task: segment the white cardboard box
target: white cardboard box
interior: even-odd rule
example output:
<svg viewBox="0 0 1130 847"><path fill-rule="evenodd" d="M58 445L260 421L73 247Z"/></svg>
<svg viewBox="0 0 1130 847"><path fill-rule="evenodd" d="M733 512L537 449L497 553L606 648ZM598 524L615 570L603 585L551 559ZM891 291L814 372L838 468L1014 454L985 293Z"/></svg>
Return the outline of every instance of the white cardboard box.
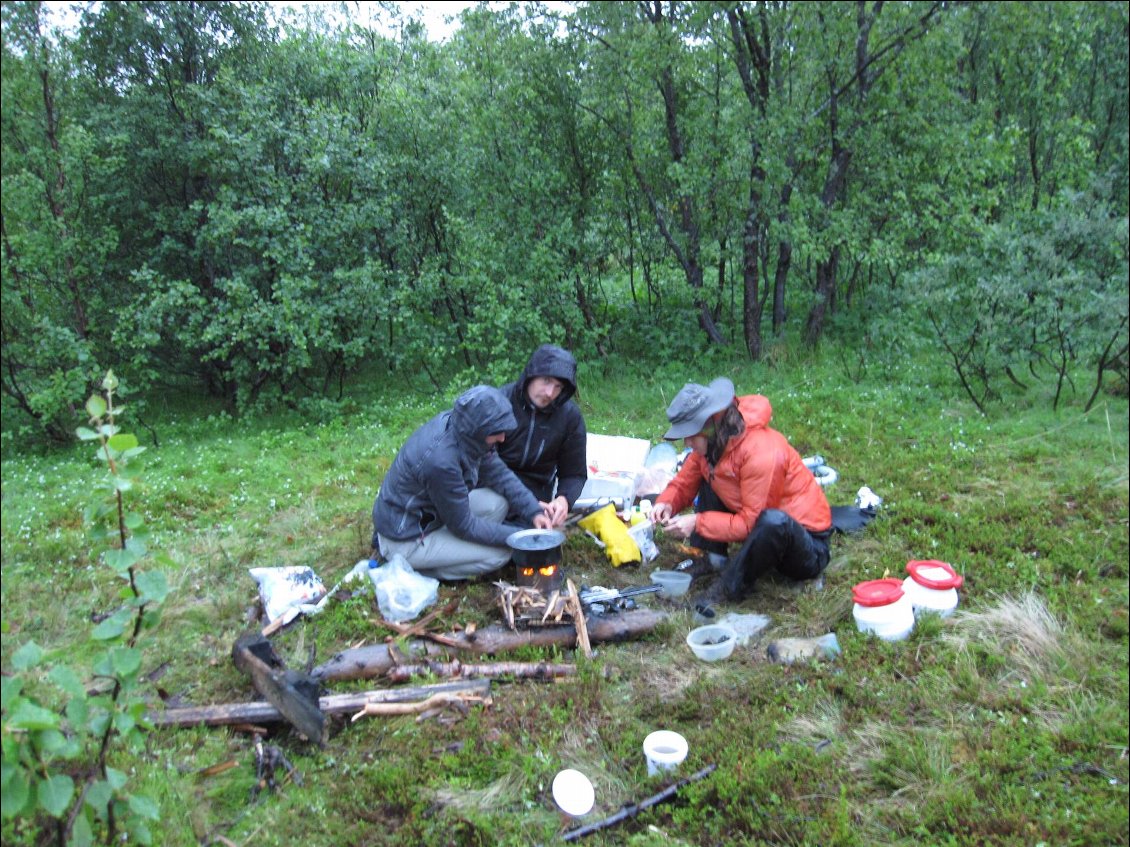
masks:
<svg viewBox="0 0 1130 847"><path fill-rule="evenodd" d="M586 509L614 501L619 511L634 503L637 481L644 471L646 459L651 447L650 442L645 439L589 433L587 437L587 453L588 479L574 506L577 509Z"/></svg>

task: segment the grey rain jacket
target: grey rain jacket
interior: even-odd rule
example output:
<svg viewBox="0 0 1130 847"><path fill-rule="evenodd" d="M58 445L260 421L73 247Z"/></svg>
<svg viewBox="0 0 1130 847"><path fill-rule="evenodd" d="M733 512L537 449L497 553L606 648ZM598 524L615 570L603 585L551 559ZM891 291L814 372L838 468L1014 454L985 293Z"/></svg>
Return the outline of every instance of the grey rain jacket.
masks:
<svg viewBox="0 0 1130 847"><path fill-rule="evenodd" d="M557 484L557 494L565 496L571 509L587 481L587 432L583 415L573 398L576 392L576 361L572 354L557 345L543 345L534 352L519 379L503 386L501 390L510 401L518 426L499 447L499 456L540 500L547 501L553 496L555 479ZM553 404L545 410L539 409L528 400L527 385L536 377L555 377L563 382L563 390Z"/></svg>
<svg viewBox="0 0 1130 847"><path fill-rule="evenodd" d="M510 533L529 528L534 517L542 511L539 503L486 442L487 436L501 432L510 433L516 423L507 398L496 388L481 385L470 389L458 397L452 409L438 414L414 432L399 451L383 481L373 508L374 547L378 547L376 534L399 541L422 537L444 526L461 539L494 546L504 546ZM525 518L526 526L486 521L470 512L468 496L472 488L489 487L510 502L511 512Z"/></svg>

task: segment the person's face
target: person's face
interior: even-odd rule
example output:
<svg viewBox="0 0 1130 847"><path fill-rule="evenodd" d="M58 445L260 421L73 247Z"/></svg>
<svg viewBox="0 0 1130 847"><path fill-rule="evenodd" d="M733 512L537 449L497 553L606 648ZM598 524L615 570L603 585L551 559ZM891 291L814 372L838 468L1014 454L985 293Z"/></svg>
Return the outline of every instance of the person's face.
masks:
<svg viewBox="0 0 1130 847"><path fill-rule="evenodd" d="M683 439L685 447L690 448L695 453L702 455L706 455L707 445L707 436L701 432L697 434Z"/></svg>
<svg viewBox="0 0 1130 847"><path fill-rule="evenodd" d="M539 409L544 409L550 406L560 395L564 386L561 380L551 377L538 376L531 379L528 384L527 393L530 402Z"/></svg>
<svg viewBox="0 0 1130 847"><path fill-rule="evenodd" d="M506 436L505 431L486 436L486 442L489 447L493 448L505 441Z"/></svg>
<svg viewBox="0 0 1130 847"><path fill-rule="evenodd" d="M709 418L703 431L684 439L684 445L700 455L706 455L709 438L715 433L715 423L721 414L716 414Z"/></svg>

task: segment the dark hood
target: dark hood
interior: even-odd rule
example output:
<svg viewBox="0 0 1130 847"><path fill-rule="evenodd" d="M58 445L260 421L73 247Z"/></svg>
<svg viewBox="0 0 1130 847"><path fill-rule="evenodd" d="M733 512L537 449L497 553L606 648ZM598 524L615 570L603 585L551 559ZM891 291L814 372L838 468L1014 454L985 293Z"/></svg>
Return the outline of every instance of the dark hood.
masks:
<svg viewBox="0 0 1130 847"><path fill-rule="evenodd" d="M451 412L449 424L453 429L465 455L469 458L479 459L491 449L486 443L486 437L501 432L511 433L518 425L509 401L502 392L492 386L480 385L468 390L458 397Z"/></svg>
<svg viewBox="0 0 1130 847"><path fill-rule="evenodd" d="M554 377L563 383L562 391L550 407L552 409L567 403L576 393L576 360L570 352L558 346L545 344L541 346L533 353L518 382L518 386L523 402L528 402L527 388L530 381L537 377Z"/></svg>

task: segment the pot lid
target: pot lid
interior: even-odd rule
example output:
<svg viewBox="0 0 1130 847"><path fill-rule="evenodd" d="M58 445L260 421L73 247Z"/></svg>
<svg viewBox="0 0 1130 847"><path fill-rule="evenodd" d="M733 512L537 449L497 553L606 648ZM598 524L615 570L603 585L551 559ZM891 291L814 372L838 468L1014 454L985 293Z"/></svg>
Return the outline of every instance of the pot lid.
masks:
<svg viewBox="0 0 1130 847"><path fill-rule="evenodd" d="M906 566L906 570L915 582L925 587L937 590L944 590L961 587L963 583L963 577L955 572L952 566L948 563L936 560L910 560Z"/></svg>
<svg viewBox="0 0 1130 847"><path fill-rule="evenodd" d="M886 578L859 583L852 588L853 601L862 606L872 607L888 605L897 601L904 596L901 580L894 578Z"/></svg>
<svg viewBox="0 0 1130 847"><path fill-rule="evenodd" d="M565 540L565 534L557 530L543 529L534 528L516 532L507 537L506 543L511 549L525 551L543 551L562 546Z"/></svg>

